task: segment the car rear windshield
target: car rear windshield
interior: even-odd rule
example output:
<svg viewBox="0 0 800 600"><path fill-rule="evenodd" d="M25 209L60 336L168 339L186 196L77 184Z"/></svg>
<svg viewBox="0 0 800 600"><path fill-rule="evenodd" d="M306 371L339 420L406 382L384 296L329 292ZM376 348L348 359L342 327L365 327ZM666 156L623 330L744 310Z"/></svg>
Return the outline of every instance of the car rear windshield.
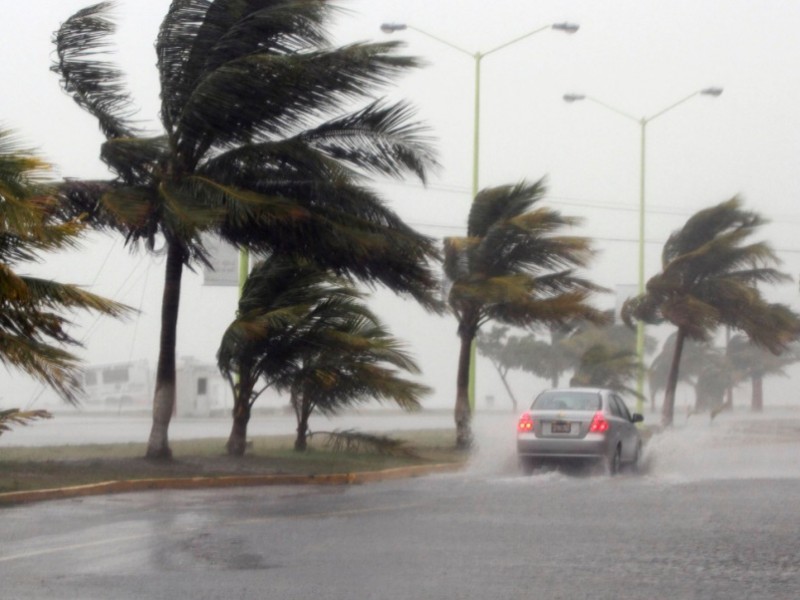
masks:
<svg viewBox="0 0 800 600"><path fill-rule="evenodd" d="M592 392L567 392L560 391L556 392L544 392L537 397L532 406L532 410L566 410L595 411L601 409L601 400L599 394Z"/></svg>

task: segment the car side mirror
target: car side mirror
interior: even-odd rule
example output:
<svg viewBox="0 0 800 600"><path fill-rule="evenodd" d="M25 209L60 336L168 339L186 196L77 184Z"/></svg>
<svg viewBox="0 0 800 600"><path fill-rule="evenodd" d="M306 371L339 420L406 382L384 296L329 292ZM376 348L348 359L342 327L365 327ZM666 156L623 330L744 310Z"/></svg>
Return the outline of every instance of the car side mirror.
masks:
<svg viewBox="0 0 800 600"><path fill-rule="evenodd" d="M632 416L631 421L633 423L637 423L642 422L644 421L644 417L643 415L638 413L634 413Z"/></svg>

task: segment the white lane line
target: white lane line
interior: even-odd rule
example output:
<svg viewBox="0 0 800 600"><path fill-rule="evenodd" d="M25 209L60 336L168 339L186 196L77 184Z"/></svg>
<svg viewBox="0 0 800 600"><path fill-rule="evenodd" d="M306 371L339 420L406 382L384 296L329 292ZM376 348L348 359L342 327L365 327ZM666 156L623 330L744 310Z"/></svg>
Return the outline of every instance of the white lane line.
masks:
<svg viewBox="0 0 800 600"><path fill-rule="evenodd" d="M53 547L48 549L25 552L13 555L5 556L0 556L0 563L8 562L62 552L87 548L91 547L115 544L122 542L137 540L153 536L151 533L112 538L110 538L98 541Z"/></svg>

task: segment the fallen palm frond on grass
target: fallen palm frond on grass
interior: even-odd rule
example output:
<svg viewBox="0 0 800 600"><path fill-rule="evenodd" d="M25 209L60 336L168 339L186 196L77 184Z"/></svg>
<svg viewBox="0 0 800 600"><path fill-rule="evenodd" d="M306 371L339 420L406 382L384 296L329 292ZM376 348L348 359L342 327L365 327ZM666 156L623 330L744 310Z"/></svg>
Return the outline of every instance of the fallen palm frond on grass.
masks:
<svg viewBox="0 0 800 600"><path fill-rule="evenodd" d="M388 456L419 457L418 453L404 440L395 439L387 436L365 433L350 429L351 430L336 430L332 432L316 432L309 434L309 438L316 436L327 436L325 446L334 453L344 452L351 453L368 453Z"/></svg>

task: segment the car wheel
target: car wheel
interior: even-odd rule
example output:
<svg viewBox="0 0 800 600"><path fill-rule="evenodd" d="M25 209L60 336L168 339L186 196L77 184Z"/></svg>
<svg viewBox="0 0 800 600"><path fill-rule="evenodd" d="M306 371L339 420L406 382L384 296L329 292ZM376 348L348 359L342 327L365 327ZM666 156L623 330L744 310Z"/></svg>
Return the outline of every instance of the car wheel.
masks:
<svg viewBox="0 0 800 600"><path fill-rule="evenodd" d="M531 475L536 467L536 463L534 459L524 457L520 457L519 461L520 469L524 475Z"/></svg>
<svg viewBox="0 0 800 600"><path fill-rule="evenodd" d="M642 445L641 441L637 441L634 457L629 465L629 470L633 473L637 473L639 470L639 465L641 457L642 449Z"/></svg>
<svg viewBox="0 0 800 600"><path fill-rule="evenodd" d="M619 445L617 445L614 450L614 452L610 455L608 459L607 468L609 475L614 476L618 474L620 470L621 458L621 449Z"/></svg>

